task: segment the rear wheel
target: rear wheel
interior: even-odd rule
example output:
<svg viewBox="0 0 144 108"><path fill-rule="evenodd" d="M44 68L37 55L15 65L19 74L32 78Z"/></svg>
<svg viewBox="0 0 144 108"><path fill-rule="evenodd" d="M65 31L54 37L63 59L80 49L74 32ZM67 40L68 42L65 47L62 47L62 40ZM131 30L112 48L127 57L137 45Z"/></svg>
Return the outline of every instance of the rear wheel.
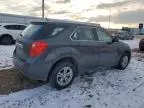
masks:
<svg viewBox="0 0 144 108"><path fill-rule="evenodd" d="M50 76L50 83L52 87L57 89L61 89L65 88L71 84L72 84L72 83L74 79L75 74L75 70L74 66L71 62L65 61L58 63L54 68L52 71L51 75Z"/></svg>
<svg viewBox="0 0 144 108"><path fill-rule="evenodd" d="M119 63L117 67L118 69L123 70L128 66L130 59L130 55L128 53L124 53L121 57Z"/></svg>
<svg viewBox="0 0 144 108"><path fill-rule="evenodd" d="M7 35L3 36L2 36L0 40L0 43L4 45L9 45L13 44L13 40L11 36Z"/></svg>

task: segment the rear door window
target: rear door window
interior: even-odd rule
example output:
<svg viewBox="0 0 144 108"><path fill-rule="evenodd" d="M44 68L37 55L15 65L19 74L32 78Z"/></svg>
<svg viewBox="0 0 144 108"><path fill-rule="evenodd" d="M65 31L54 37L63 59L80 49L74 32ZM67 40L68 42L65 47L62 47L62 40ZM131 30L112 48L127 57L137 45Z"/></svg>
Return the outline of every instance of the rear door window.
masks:
<svg viewBox="0 0 144 108"><path fill-rule="evenodd" d="M92 28L88 27L79 27L76 31L71 37L73 40L77 40L88 41L92 41L90 40L95 41L94 33L93 32Z"/></svg>

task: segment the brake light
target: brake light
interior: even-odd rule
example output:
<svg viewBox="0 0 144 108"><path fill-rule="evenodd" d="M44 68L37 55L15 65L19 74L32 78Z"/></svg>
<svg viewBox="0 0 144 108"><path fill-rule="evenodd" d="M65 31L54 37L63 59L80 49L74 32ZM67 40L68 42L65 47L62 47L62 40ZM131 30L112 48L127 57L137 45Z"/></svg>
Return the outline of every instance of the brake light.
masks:
<svg viewBox="0 0 144 108"><path fill-rule="evenodd" d="M30 56L32 57L36 57L43 53L48 47L48 43L47 43L43 41L36 41L38 42L33 42L30 48Z"/></svg>

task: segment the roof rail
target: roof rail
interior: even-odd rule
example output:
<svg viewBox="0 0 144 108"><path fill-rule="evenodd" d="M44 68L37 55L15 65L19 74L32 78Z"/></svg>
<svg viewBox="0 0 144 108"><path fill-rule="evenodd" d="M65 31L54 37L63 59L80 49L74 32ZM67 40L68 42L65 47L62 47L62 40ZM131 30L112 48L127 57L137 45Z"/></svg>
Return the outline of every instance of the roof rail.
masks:
<svg viewBox="0 0 144 108"><path fill-rule="evenodd" d="M47 19L48 22L53 22L53 21L57 22L68 23L72 23L85 25L92 26L100 26L100 24L87 22L75 21L71 20L67 20L53 19Z"/></svg>

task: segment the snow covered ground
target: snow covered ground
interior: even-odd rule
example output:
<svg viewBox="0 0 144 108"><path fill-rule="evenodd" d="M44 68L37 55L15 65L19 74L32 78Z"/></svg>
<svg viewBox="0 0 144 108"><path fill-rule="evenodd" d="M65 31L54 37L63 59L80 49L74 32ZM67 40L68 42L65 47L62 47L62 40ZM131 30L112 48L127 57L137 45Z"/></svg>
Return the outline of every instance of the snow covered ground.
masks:
<svg viewBox="0 0 144 108"><path fill-rule="evenodd" d="M0 45L0 70L7 68L12 68L13 66L12 60L12 56L15 46L16 45L8 46L4 46ZM139 39L134 39L136 40L123 40L125 41L121 40L124 42L130 45L131 49L138 48L139 46Z"/></svg>
<svg viewBox="0 0 144 108"><path fill-rule="evenodd" d="M140 39L137 39L133 40L119 40L121 41L128 44L129 45L131 49L138 48L139 48L139 43Z"/></svg>
<svg viewBox="0 0 144 108"><path fill-rule="evenodd" d="M53 108L144 108L144 56L136 54L138 57L133 57L129 66L124 70L118 70L109 68L105 69L99 69L95 72L88 75L82 76L77 77L72 85L72 86L60 91L57 91L51 88L48 84L34 89L21 91L7 95L0 95L0 108Z"/></svg>
<svg viewBox="0 0 144 108"><path fill-rule="evenodd" d="M15 46L14 45L10 46L4 46L0 45L0 70L4 68L9 68L13 67L12 58L13 53Z"/></svg>

